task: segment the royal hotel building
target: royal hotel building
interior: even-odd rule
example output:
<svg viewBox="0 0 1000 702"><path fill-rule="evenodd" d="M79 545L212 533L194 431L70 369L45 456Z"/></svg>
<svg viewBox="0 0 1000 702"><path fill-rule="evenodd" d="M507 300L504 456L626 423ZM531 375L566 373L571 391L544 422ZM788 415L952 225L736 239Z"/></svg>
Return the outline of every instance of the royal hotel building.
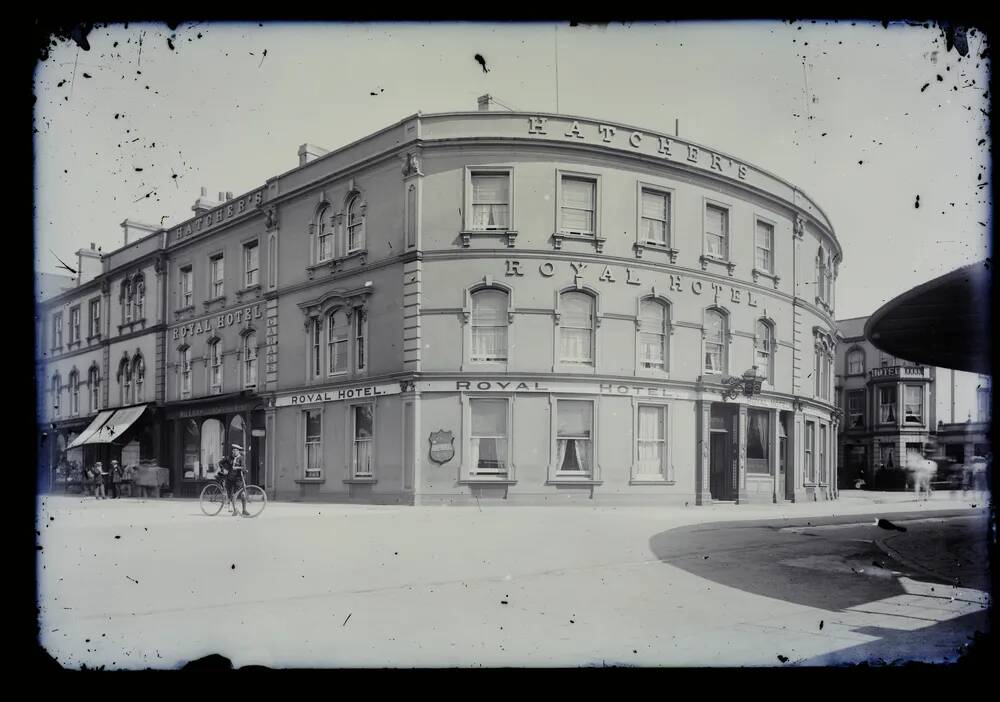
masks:
<svg viewBox="0 0 1000 702"><path fill-rule="evenodd" d="M198 201L194 217L165 231L166 310L163 461L171 466L174 493L194 495L214 474L220 453L235 442L250 450L251 478L279 500L425 504L471 503L692 504L799 501L835 498L838 411L834 403L835 279L842 252L829 221L818 205L797 187L736 157L653 130L582 117L492 110L487 96L476 111L412 116L332 152L303 144L297 166L241 196ZM756 394L725 395L726 380L754 368L763 379Z"/></svg>

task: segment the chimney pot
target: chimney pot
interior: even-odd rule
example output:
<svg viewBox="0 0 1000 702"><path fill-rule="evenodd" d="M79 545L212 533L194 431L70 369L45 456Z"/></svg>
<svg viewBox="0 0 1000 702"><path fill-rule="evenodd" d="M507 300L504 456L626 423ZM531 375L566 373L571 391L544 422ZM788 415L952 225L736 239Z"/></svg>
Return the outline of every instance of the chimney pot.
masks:
<svg viewBox="0 0 1000 702"><path fill-rule="evenodd" d="M90 243L90 248L91 250L95 250L95 243L93 242Z"/></svg>
<svg viewBox="0 0 1000 702"><path fill-rule="evenodd" d="M478 107L479 111L489 111L492 97L488 94L478 97Z"/></svg>
<svg viewBox="0 0 1000 702"><path fill-rule="evenodd" d="M207 196L207 188L203 186L200 190L200 194L203 198Z"/></svg>
<svg viewBox="0 0 1000 702"><path fill-rule="evenodd" d="M231 200L233 199L233 195L232 191L227 191L226 194L226 201Z"/></svg>
<svg viewBox="0 0 1000 702"><path fill-rule="evenodd" d="M217 197L218 202L223 202L225 199L225 193L220 191L218 194L218 199Z"/></svg>

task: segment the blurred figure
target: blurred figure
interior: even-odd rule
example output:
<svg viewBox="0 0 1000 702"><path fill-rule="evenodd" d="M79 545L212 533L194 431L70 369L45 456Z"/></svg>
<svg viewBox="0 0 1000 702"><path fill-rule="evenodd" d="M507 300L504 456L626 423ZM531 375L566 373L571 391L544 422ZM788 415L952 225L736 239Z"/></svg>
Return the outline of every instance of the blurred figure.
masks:
<svg viewBox="0 0 1000 702"><path fill-rule="evenodd" d="M925 499L929 498L931 493L931 481L937 472L938 467L936 462L925 457L916 451L909 451L906 455L905 469L910 473L914 486L916 500L919 500L921 491L925 492Z"/></svg>
<svg viewBox="0 0 1000 702"><path fill-rule="evenodd" d="M987 457L975 456L966 464L963 485L963 497L968 490L972 490L974 498L981 501L986 499L987 488L987 472L989 464L991 461L991 454Z"/></svg>

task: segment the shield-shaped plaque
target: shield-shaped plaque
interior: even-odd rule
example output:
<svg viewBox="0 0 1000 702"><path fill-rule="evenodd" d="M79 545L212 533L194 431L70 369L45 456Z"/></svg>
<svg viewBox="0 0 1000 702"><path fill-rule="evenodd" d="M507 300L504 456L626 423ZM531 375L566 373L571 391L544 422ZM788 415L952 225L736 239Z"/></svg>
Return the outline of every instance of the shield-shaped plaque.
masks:
<svg viewBox="0 0 1000 702"><path fill-rule="evenodd" d="M454 447L454 437L451 431L441 430L442 431L432 432L429 437L430 445L430 456L431 460L442 464L447 462L453 458L455 452Z"/></svg>

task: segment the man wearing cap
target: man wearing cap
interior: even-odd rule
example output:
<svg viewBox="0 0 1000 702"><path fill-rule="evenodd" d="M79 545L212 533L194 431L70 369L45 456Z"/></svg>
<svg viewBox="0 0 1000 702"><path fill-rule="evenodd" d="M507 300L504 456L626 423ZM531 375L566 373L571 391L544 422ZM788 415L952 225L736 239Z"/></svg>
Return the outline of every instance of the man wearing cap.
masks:
<svg viewBox="0 0 1000 702"><path fill-rule="evenodd" d="M235 505L234 491L238 490L246 485L244 473L244 463L241 446L237 444L232 444L232 457L231 466L226 477L226 485L232 506L232 515L238 515ZM246 493L240 493L242 506L242 516L250 516L246 508Z"/></svg>

